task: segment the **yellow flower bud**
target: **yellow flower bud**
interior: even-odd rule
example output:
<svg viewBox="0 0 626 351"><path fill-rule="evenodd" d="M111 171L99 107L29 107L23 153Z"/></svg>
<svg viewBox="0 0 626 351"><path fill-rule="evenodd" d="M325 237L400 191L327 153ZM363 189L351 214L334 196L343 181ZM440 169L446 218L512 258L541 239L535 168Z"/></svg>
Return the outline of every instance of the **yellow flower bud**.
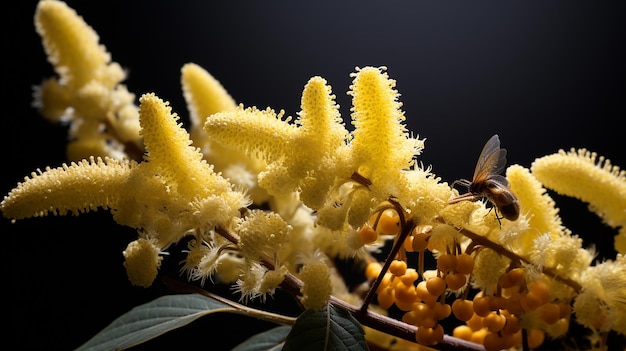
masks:
<svg viewBox="0 0 626 351"><path fill-rule="evenodd" d="M319 310L328 303L331 294L330 271L328 266L323 260L307 262L302 268L299 273L300 279L304 282L301 290L303 297L301 302L306 307L313 310Z"/></svg>
<svg viewBox="0 0 626 351"><path fill-rule="evenodd" d="M162 260L162 258L159 254L160 250L151 241L141 238L129 243L127 247L123 252L125 259L124 265L127 271L128 278L133 285L144 287L149 287L156 277Z"/></svg>

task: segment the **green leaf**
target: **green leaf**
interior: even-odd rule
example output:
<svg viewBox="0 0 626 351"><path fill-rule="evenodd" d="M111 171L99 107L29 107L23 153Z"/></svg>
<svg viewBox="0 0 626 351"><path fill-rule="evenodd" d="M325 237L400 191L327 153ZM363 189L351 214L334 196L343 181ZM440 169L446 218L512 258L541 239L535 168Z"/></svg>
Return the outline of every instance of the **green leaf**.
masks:
<svg viewBox="0 0 626 351"><path fill-rule="evenodd" d="M281 350L283 344L292 327L290 326L280 326L253 336L235 347L230 351L268 351Z"/></svg>
<svg viewBox="0 0 626 351"><path fill-rule="evenodd" d="M287 338L282 351L308 351L331 350L353 350L357 351L368 350L368 346L364 336L364 330L358 321L348 312L332 305L328 305L319 311L315 311L307 310L298 318Z"/></svg>
<svg viewBox="0 0 626 351"><path fill-rule="evenodd" d="M210 298L199 294L181 294L160 297L148 303L136 307L115 320L91 339L77 349L77 351L97 351L122 350L140 344L174 329L184 326L205 315L218 312L238 312L239 310Z"/></svg>

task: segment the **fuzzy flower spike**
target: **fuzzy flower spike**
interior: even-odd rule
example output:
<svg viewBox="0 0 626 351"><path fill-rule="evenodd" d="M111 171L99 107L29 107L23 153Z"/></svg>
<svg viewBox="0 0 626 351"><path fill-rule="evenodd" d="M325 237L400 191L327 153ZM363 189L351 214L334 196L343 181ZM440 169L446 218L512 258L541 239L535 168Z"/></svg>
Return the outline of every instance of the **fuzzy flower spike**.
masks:
<svg viewBox="0 0 626 351"><path fill-rule="evenodd" d="M574 197L588 203L590 210L597 214L608 225L614 228L620 228L620 232L615 238L615 249L622 254L626 254L626 172L611 164L609 160L585 149L572 149L568 152L561 150L557 153L537 159L531 166L533 174L547 187L561 194Z"/></svg>
<svg viewBox="0 0 626 351"><path fill-rule="evenodd" d="M361 69L357 67L357 71L351 75L354 79L349 93L352 97L352 123L355 128L351 144L352 160L358 173L372 182L372 189L377 193L378 197L384 198L398 193L397 184L404 183L404 179L400 179L403 170L411 167L416 156L420 154L423 147L423 141L410 136L404 124L405 116L401 109L402 103L398 101L399 95L395 89L396 81L389 78L385 68L366 67Z"/></svg>
<svg viewBox="0 0 626 351"><path fill-rule="evenodd" d="M208 118L204 127L211 139L229 148L244 152L251 156L258 156L268 164L267 169L259 174L259 184L274 196L286 196L292 192L302 192L301 196L303 203L314 209L319 208L329 190L335 182L335 176L348 179L350 174L346 157L346 141L349 134L342 124L331 90L324 79L317 77L312 77L305 87L302 98L302 109L296 122L291 124L291 118L283 118L283 112L277 113L271 109L260 110L254 107L245 109L241 106L237 111L217 113Z"/></svg>
<svg viewBox="0 0 626 351"><path fill-rule="evenodd" d="M46 80L40 87L36 88L34 105L48 120L70 122L69 136L70 142L66 148L69 160L78 160L92 156L139 159L143 151L139 134L138 107L134 105L135 95L129 92L120 82L126 78L126 74L119 64L111 61L111 56L99 42L98 35L76 12L61 1L43 0L38 3L35 16L35 28L40 35L49 60L60 78Z"/></svg>
<svg viewBox="0 0 626 351"><path fill-rule="evenodd" d="M257 186L257 174L265 169L265 164L261 159L249 156L234 149L228 148L211 140L203 128L207 118L216 113L236 110L237 106L234 100L216 78L197 64L187 63L181 68L181 84L190 115L190 136L195 146L199 148L207 161L214 166L216 171L220 172L233 183L245 189L255 203L259 204L268 200L267 192Z"/></svg>
<svg viewBox="0 0 626 351"><path fill-rule="evenodd" d="M124 252L129 279L136 285L149 286L156 276L160 251L189 233L205 233L217 226L226 226L234 219L239 217L239 209L248 205L249 201L243 193L235 190L228 181L213 171L212 166L205 162L199 150L193 147L187 133L178 122L178 118L166 103L153 94L145 94L140 100L140 115L142 134L147 152L146 159L140 163L110 159L90 159L53 169L48 168L44 171L27 178L5 197L0 206L4 216L15 219L52 214L82 213L100 208L110 209L116 222L137 229L141 239L130 244Z"/></svg>

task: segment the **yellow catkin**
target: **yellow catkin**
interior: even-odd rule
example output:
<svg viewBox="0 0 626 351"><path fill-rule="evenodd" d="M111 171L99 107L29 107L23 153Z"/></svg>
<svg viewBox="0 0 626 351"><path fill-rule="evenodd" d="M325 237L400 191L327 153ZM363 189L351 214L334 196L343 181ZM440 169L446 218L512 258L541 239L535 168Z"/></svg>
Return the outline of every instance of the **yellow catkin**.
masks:
<svg viewBox="0 0 626 351"><path fill-rule="evenodd" d="M529 170L519 165L511 165L506 172L506 176L510 183L510 188L516 195L520 202L520 212L527 216L530 227L520 235L522 252L526 253L532 249L534 239L539 235L549 234L554 239L558 238L562 233L561 219L558 215L558 211L552 198L547 194L545 189Z"/></svg>
<svg viewBox="0 0 626 351"><path fill-rule="evenodd" d="M398 94L395 88L395 81L389 78L384 68L365 67L352 74L354 78L350 93L352 97L352 122L355 127L354 138L351 143L354 161L359 167L358 171L364 176L369 178L375 184L394 183L397 179L400 170L409 168L415 155L419 154L423 142L409 136L404 124L405 118L404 113L401 109L402 104L398 100Z"/></svg>
<svg viewBox="0 0 626 351"><path fill-rule="evenodd" d="M266 165L261 159L247 155L239 150L225 146L212 140L204 128L207 119L215 113L237 110L237 104L218 80L213 77L210 73L195 63L186 63L181 70L181 82L183 93L190 115L190 124L189 133L194 146L198 147L207 161L214 166L216 171L221 173L238 187L244 189L250 196L255 203L261 203L267 200L267 193L257 186L257 174L264 170Z"/></svg>
<svg viewBox="0 0 626 351"><path fill-rule="evenodd" d="M80 160L92 156L139 159L143 152L140 138L137 106L134 105L135 95L129 92L120 82L126 78L126 73L120 64L111 61L111 56L99 42L98 34L72 9L63 2L46 0L38 2L34 20L36 29L41 38L49 60L58 75L58 79L48 79L35 89L33 104L44 117L56 122L72 122L68 131L70 142L67 148L67 155L70 160Z"/></svg>
<svg viewBox="0 0 626 351"><path fill-rule="evenodd" d="M307 150L300 155L306 160L310 159L308 163L308 168L313 168L319 160L324 154L331 154L344 145L345 141L348 137L348 132L343 125L341 117L339 113L338 106L335 102L335 96L331 93L331 88L323 78L317 76L311 78L306 84L302 94L301 103L301 109L297 122L300 126L299 131L299 147L303 150Z"/></svg>
<svg viewBox="0 0 626 351"><path fill-rule="evenodd" d="M140 99L140 121L149 162L158 164L162 170L164 177L172 179L177 185L176 191L184 197L205 196L230 191L230 183L213 171L213 167L203 160L202 155L197 148L190 145L189 135L178 121L178 115L172 114L170 105L153 94L149 93L143 95Z"/></svg>
<svg viewBox="0 0 626 351"><path fill-rule="evenodd" d="M75 215L100 208L115 208L120 198L126 180L137 165L135 162L123 161L112 159L91 158L77 163L73 162L69 165L64 164L60 167L52 169L47 167L43 172L33 173L17 185L4 199L0 205L3 215L8 218L15 219L43 216L48 214L63 215L70 213Z"/></svg>
<svg viewBox="0 0 626 351"><path fill-rule="evenodd" d="M64 82L76 86L82 86L92 80L102 67L110 62L110 55L103 46L99 45L99 38L97 34L74 10L61 1L48 1L39 1L35 15L35 26L38 33L42 36L44 48L50 61L54 66Z"/></svg>
<svg viewBox="0 0 626 351"><path fill-rule="evenodd" d="M615 166L611 165L610 161L596 154L585 149L572 149L568 152L561 150L557 153L540 158L534 161L531 167L533 175L545 186L561 194L574 197L588 203L591 209L597 213L607 224L614 227L626 224L626 173Z"/></svg>
<svg viewBox="0 0 626 351"><path fill-rule="evenodd" d="M193 63L186 63L181 69L181 83L184 95L190 114L191 125L202 128L207 118L211 115L218 112L235 110L237 107L235 100L231 97L221 83L208 72L197 64Z"/></svg>
<svg viewBox="0 0 626 351"><path fill-rule="evenodd" d="M203 127L212 140L245 153L252 156L258 156L269 162L276 162L292 151L290 146L297 134L297 128L293 125L286 123L282 120L283 114L270 109L261 110L253 107L245 109L241 105L234 111L217 113L207 120Z"/></svg>

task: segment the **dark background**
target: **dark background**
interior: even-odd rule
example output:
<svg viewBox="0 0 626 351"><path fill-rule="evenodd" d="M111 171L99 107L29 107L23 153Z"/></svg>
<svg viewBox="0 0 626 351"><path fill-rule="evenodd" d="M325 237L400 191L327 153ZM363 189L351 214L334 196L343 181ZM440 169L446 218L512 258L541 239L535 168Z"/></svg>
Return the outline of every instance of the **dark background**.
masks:
<svg viewBox="0 0 626 351"><path fill-rule="evenodd" d="M387 66L390 77L396 79L409 129L427 141L421 161L446 181L471 177L479 151L490 136L497 132L508 153L508 163L529 166L535 158L564 149L585 147L609 158L615 164L626 167L623 122L626 110L624 49L626 10L623 2L519 1L504 2L356 1L275 2L99 1L67 1L98 33L114 60L130 71L125 85L138 96L149 91L170 102L185 124L188 113L180 88L180 67L189 61L199 64L220 80L236 101L262 108L270 106L296 116L303 86L311 76L320 75L331 83L343 116L349 121L350 98L347 94L355 66ZM29 219L12 224L1 220L6 266L4 289L12 293L5 303L12 305L10 338L24 349L75 349L125 311L164 293L160 286L148 289L131 287L126 279L121 252L136 235L132 230L116 225L105 211L74 217L53 217ZM36 1L16 1L4 13L2 81L3 118L2 127L3 165L1 191L6 194L26 175L38 168L59 166L65 159L66 128L45 122L30 105L32 87L53 74L33 25ZM612 236L616 233L586 211L585 204L555 196L565 225L584 238L586 245L596 244L603 257L613 258ZM208 325L220 321L220 333L234 327L238 336L267 326L242 327L240 318L222 315L205 318L189 327L190 333L176 331L151 344L154 350L175 341L180 348L201 343L214 346L218 338L207 333L216 330Z"/></svg>

